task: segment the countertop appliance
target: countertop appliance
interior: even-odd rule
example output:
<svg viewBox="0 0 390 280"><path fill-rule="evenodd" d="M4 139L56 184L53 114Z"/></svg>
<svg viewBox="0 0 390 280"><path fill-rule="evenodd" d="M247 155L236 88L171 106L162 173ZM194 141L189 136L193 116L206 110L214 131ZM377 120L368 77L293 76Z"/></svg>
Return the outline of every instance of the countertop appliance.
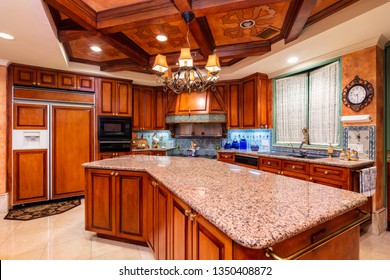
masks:
<svg viewBox="0 0 390 280"><path fill-rule="evenodd" d="M132 137L132 117L110 116L98 116L98 139L101 141L130 141Z"/></svg>

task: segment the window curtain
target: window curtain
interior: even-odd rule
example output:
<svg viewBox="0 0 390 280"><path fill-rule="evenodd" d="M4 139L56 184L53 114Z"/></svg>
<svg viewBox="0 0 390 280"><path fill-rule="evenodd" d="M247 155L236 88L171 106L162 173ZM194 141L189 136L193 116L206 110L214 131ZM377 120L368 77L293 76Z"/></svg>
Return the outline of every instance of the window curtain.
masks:
<svg viewBox="0 0 390 280"><path fill-rule="evenodd" d="M335 62L310 72L309 77L309 143L313 145L339 145L340 139L340 114L339 110L340 102L340 93L339 62Z"/></svg>
<svg viewBox="0 0 390 280"><path fill-rule="evenodd" d="M275 86L276 130L276 143L301 143L303 139L302 129L307 126L306 123L307 97L307 82L308 80L307 73L275 80Z"/></svg>

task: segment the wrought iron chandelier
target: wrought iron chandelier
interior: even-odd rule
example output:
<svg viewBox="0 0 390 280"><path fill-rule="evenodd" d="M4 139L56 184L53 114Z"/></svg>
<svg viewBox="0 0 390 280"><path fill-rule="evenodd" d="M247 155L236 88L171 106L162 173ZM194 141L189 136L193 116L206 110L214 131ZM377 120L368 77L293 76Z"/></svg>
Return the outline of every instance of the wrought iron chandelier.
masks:
<svg viewBox="0 0 390 280"><path fill-rule="evenodd" d="M221 69L218 56L215 54L209 55L205 68L208 72L206 77L201 72L193 63L193 59L190 48L189 35L189 24L194 17L193 12L185 12L181 15L187 24L187 40L188 48L182 48L179 59L179 68L173 75L166 61L166 56L159 54L157 55L152 69L157 72L156 82L160 84L164 84L164 91L171 90L176 94L180 94L186 91L189 95L191 92L202 93L209 89L215 90L215 85L219 77L219 72Z"/></svg>

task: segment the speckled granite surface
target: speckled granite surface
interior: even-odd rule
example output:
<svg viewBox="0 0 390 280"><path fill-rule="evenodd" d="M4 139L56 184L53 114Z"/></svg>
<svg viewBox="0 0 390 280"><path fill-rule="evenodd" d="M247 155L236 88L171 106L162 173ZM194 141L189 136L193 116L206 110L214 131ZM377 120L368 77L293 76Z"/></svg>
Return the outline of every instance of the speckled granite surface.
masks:
<svg viewBox="0 0 390 280"><path fill-rule="evenodd" d="M367 166L375 162L372 160L360 159L357 161L353 161L341 160L337 157L333 158L323 157L325 158L311 159L299 158L288 156L275 152L276 153L270 152L263 153L259 152L255 152L248 150L225 150L223 149L218 152L227 152L244 155L268 157L284 159L298 161L310 163L315 163L325 165L342 167L351 168L357 168Z"/></svg>
<svg viewBox="0 0 390 280"><path fill-rule="evenodd" d="M359 206L366 202L366 197L360 194L260 171L221 162L212 159L171 157L163 156L139 156L126 156L82 164L87 168L107 169L137 171L145 171L167 187L172 192L239 244L251 248L265 248L286 239Z"/></svg>
<svg viewBox="0 0 390 280"><path fill-rule="evenodd" d="M138 152L147 151L172 151L176 148L146 148L144 149L133 149L132 152L136 152L140 151Z"/></svg>

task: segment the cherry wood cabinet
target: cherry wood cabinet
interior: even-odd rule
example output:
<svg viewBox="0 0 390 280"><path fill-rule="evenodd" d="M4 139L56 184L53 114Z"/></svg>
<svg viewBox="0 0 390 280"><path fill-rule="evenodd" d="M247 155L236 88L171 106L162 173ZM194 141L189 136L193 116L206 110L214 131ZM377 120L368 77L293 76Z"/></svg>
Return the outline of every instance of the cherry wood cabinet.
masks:
<svg viewBox="0 0 390 280"><path fill-rule="evenodd" d="M82 76L70 73L58 73L58 88L63 89L73 90L84 91L95 92L95 78L91 76Z"/></svg>
<svg viewBox="0 0 390 280"><path fill-rule="evenodd" d="M94 161L94 109L89 107L65 106L53 106L52 109L52 198L60 198L84 194L85 186L85 181L84 170L81 165L86 162Z"/></svg>
<svg viewBox="0 0 390 280"><path fill-rule="evenodd" d="M153 88L151 87L138 86L134 86L133 91L133 130L154 130L155 106L155 93Z"/></svg>
<svg viewBox="0 0 390 280"><path fill-rule="evenodd" d="M167 128L166 123L166 114L168 99L168 93L164 92L162 88L156 88L155 91L155 104L154 125L154 129L159 130L163 130Z"/></svg>
<svg viewBox="0 0 390 280"><path fill-rule="evenodd" d="M226 152L219 152L217 158L220 162L221 161L234 164L235 162L235 155L234 153Z"/></svg>
<svg viewBox="0 0 390 280"><path fill-rule="evenodd" d="M31 150L13 150L13 204L18 204L41 201L48 200L48 153L47 149L35 149Z"/></svg>
<svg viewBox="0 0 390 280"><path fill-rule="evenodd" d="M87 190L85 198L85 229L113 237L131 240L142 243L146 243L146 199L147 175L143 173L139 173L123 171L108 170L86 169L87 186Z"/></svg>
<svg viewBox="0 0 390 280"><path fill-rule="evenodd" d="M48 69L36 67L21 66L15 65L13 68L13 73L14 77L13 82L16 85L22 85L38 87L49 88L54 88L70 90L84 91L91 92L95 92L95 77L91 76L80 75L73 73L64 72Z"/></svg>
<svg viewBox="0 0 390 280"><path fill-rule="evenodd" d="M166 260L170 259L169 253L169 246L170 242L169 237L169 227L170 223L169 219L170 215L169 216L170 191L166 189L163 185L159 184L153 177L149 177L148 181L147 204L147 242L152 251L154 255L155 259L162 260Z"/></svg>
<svg viewBox="0 0 390 280"><path fill-rule="evenodd" d="M57 72L53 71L33 68L19 66L15 66L13 69L14 80L14 84L21 85L33 86L53 88L57 88L58 85L57 80Z"/></svg>
<svg viewBox="0 0 390 280"><path fill-rule="evenodd" d="M97 107L98 115L115 116L123 116L132 117L132 83L128 81L117 80L98 78Z"/></svg>
<svg viewBox="0 0 390 280"><path fill-rule="evenodd" d="M101 160L111 158L118 157L126 155L128 155L131 153L129 152L99 152L98 155L99 160Z"/></svg>
<svg viewBox="0 0 390 280"><path fill-rule="evenodd" d="M256 73L239 81L233 81L228 84L228 125L227 123L228 129L244 129L268 127L269 125L267 103L267 96L268 78L265 74Z"/></svg>

